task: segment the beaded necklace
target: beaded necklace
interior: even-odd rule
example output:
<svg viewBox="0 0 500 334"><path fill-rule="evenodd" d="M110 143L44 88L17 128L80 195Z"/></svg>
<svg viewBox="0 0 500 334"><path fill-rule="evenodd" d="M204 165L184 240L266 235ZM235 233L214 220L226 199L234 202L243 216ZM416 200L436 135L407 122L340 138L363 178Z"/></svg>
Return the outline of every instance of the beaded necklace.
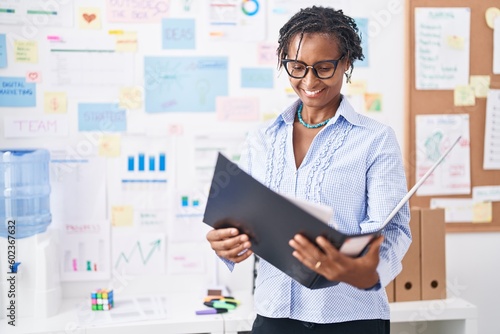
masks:
<svg viewBox="0 0 500 334"><path fill-rule="evenodd" d="M304 121L301 114L303 108L303 104L300 104L300 105L297 112L298 115L298 119L301 124L307 128L312 129L318 128L323 126L327 124L333 117L327 119L319 123L315 124L309 124Z"/></svg>

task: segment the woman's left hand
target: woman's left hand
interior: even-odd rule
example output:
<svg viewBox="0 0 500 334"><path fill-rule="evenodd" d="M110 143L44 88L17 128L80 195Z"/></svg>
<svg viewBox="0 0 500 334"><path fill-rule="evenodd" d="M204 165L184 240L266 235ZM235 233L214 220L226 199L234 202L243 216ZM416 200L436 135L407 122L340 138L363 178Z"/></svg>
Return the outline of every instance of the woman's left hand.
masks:
<svg viewBox="0 0 500 334"><path fill-rule="evenodd" d="M288 243L294 249L293 254L299 261L312 270L332 281L338 281L346 283L361 289L366 289L372 287L378 282L379 278L378 274L376 270L379 262L379 253L380 247L383 241L383 236L378 237L370 243L368 250L363 256L356 258L351 257L341 253L325 238L320 236L316 240L317 246L312 243L302 235L298 234Z"/></svg>

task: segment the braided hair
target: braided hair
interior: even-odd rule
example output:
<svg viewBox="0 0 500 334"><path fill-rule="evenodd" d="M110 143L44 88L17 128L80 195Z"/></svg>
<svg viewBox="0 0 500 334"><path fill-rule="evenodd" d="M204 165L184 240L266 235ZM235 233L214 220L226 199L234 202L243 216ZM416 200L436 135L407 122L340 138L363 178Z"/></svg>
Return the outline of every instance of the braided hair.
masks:
<svg viewBox="0 0 500 334"><path fill-rule="evenodd" d="M361 39L358 34L358 27L354 20L350 17L345 15L342 10L336 10L332 8L316 6L302 9L289 19L289 20L279 31L279 35L277 52L278 58L278 70L282 65L282 60L288 57L287 53L292 39L298 34L300 34L298 53L304 33L325 33L335 37L338 42L341 53L347 55L352 73L353 64L356 59L363 60L364 56L362 52Z"/></svg>

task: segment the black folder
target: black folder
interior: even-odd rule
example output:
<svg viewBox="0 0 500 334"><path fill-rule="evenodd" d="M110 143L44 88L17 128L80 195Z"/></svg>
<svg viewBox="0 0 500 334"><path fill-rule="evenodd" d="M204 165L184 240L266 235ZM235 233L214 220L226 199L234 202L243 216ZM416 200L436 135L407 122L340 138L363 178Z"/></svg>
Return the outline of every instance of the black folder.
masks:
<svg viewBox="0 0 500 334"><path fill-rule="evenodd" d="M235 227L250 237L253 252L279 269L304 286L311 289L318 289L336 285L338 282L330 281L306 267L292 256L293 249L287 244L298 232L313 242L319 236L324 236L341 252L350 256L357 257L364 253L371 241L375 239L403 206L432 173L460 140L460 135L455 141L399 202L381 225L379 229L370 233L355 235L346 235L334 229L318 218L286 198L270 189L242 170L235 164L219 153L212 181L203 221L214 228Z"/></svg>
<svg viewBox="0 0 500 334"><path fill-rule="evenodd" d="M324 288L338 284L338 282L330 281L300 263L292 254L293 250L288 243L299 232L315 244L315 238L321 235L325 237L338 249L352 256L359 256L373 239L380 234L380 230L371 233L352 236L346 235L334 229L321 220L300 207L285 197L273 191L242 170L235 164L219 153L211 185L203 222L215 228L236 227L240 232L248 235L252 244L251 248L253 252L307 288L314 289Z"/></svg>

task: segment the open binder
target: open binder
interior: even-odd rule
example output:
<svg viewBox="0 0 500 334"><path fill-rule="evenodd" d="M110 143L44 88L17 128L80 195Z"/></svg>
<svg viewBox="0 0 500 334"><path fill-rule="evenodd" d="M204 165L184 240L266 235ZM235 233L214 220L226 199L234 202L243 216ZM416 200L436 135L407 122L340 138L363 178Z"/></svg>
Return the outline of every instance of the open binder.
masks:
<svg viewBox="0 0 500 334"><path fill-rule="evenodd" d="M327 225L326 219L322 219L316 214L312 214L310 209L303 203L298 204L293 200L276 193L255 179L219 153L205 210L203 222L215 228L236 227L240 232L248 235L252 244L251 248L253 252L304 286L311 289L318 289L336 285L338 282L328 280L300 263L292 254L293 250L288 243L298 232L313 242L319 236L324 236L338 249L345 254L355 257L362 255L368 246L381 232L394 216L457 143L460 137L455 142L407 194L397 205L379 229L370 233L355 235L347 235Z"/></svg>

